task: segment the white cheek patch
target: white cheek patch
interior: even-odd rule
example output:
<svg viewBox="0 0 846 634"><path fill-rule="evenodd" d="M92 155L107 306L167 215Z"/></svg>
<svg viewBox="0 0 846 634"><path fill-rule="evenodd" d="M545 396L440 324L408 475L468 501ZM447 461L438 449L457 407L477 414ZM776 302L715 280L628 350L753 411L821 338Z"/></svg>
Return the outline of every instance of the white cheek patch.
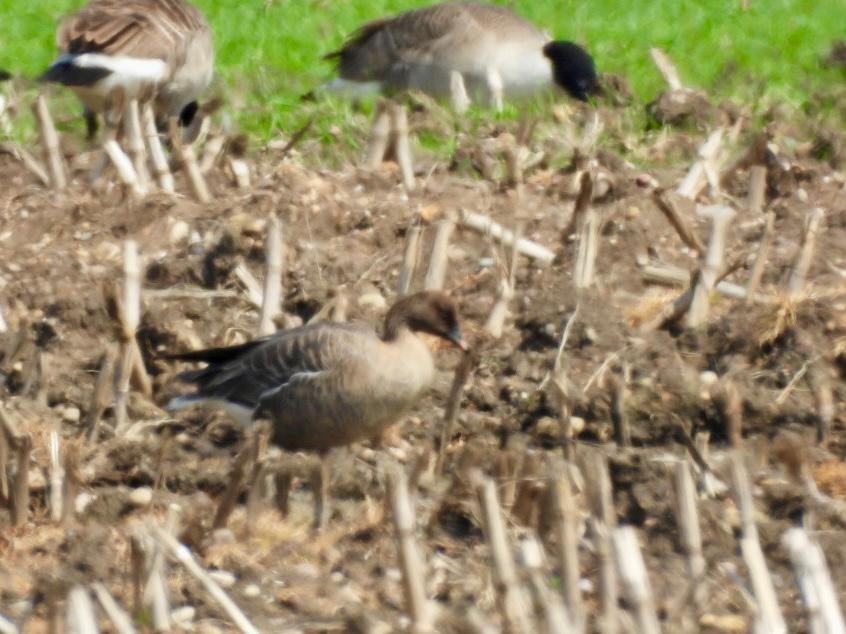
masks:
<svg viewBox="0 0 846 634"><path fill-rule="evenodd" d="M83 89L104 98L115 88L121 88L130 98L138 97L147 88L160 84L167 78L168 70L167 65L163 60L157 59L105 55L97 53L86 53L78 55L65 54L58 58L44 76L47 80Z"/></svg>

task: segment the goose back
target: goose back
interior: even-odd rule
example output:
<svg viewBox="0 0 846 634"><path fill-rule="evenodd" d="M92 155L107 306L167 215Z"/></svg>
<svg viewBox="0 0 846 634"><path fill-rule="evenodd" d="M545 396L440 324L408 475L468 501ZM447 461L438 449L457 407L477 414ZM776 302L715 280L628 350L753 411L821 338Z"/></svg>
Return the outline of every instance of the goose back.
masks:
<svg viewBox="0 0 846 634"><path fill-rule="evenodd" d="M551 69L541 50L548 39L535 25L504 7L481 3L443 3L367 23L356 32L343 48L326 57L337 61L339 74L342 79L361 82L380 81L390 89L416 88L437 96L449 96L451 71L459 71L472 90L483 83L487 68L494 67L501 73L508 92L517 93L551 80Z"/></svg>

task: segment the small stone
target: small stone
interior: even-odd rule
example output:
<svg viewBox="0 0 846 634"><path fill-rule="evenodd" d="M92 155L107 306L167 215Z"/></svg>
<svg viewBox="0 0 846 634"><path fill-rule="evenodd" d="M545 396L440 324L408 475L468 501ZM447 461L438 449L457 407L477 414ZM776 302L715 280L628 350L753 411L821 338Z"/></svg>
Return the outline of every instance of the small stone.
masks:
<svg viewBox="0 0 846 634"><path fill-rule="evenodd" d="M712 371L702 371L699 377L701 385L704 387L709 387L715 384L719 379L718 375Z"/></svg>
<svg viewBox="0 0 846 634"><path fill-rule="evenodd" d="M171 611L170 618L177 627L185 629L186 627L191 625L196 615L196 609L191 606L182 606Z"/></svg>
<svg viewBox="0 0 846 634"><path fill-rule="evenodd" d="M561 432L559 421L554 418L545 416L538 419L535 428L538 436L550 438L557 438Z"/></svg>
<svg viewBox="0 0 846 634"><path fill-rule="evenodd" d="M74 423L78 423L81 418L81 412L79 408L74 406L69 406L64 409L62 413L62 417L65 422Z"/></svg>
<svg viewBox="0 0 846 634"><path fill-rule="evenodd" d="M386 308L387 304L385 299L379 292L374 290L374 291L363 294L359 296L358 303L361 307L372 308L378 310Z"/></svg>
<svg viewBox="0 0 846 634"><path fill-rule="evenodd" d="M629 206L626 211L625 216L627 219L632 220L637 219L641 215L641 211L639 207L635 206Z"/></svg>
<svg viewBox="0 0 846 634"><path fill-rule="evenodd" d="M248 598L258 598L261 594L261 588L256 584L249 584L244 587L242 594Z"/></svg>
<svg viewBox="0 0 846 634"><path fill-rule="evenodd" d="M210 570L209 574L222 588L231 588L236 582L236 576L231 572L223 570Z"/></svg>
<svg viewBox="0 0 846 634"><path fill-rule="evenodd" d="M74 502L74 510L77 515L81 515L85 511L87 507L95 498L90 494L85 492L82 492L75 497Z"/></svg>
<svg viewBox="0 0 846 634"><path fill-rule="evenodd" d="M799 188L796 192L797 199L802 203L806 203L807 202L809 197L807 192L804 188Z"/></svg>
<svg viewBox="0 0 846 634"><path fill-rule="evenodd" d="M598 335L596 331L593 327L589 326L584 331L585 338L591 343L595 343L598 339Z"/></svg>
<svg viewBox="0 0 846 634"><path fill-rule="evenodd" d="M191 232L188 223L180 220L172 223L169 233L169 239L172 244L178 244L187 238Z"/></svg>
<svg viewBox="0 0 846 634"><path fill-rule="evenodd" d="M573 435L578 435L584 430L585 426L585 422L584 418L576 416L570 416L570 424Z"/></svg>
<svg viewBox="0 0 846 634"><path fill-rule="evenodd" d="M230 529L222 528L214 531L211 536L211 542L215 545L234 544L236 541L234 534Z"/></svg>
<svg viewBox="0 0 846 634"><path fill-rule="evenodd" d="M140 507L148 506L152 502L153 492L150 487L140 487L131 491L129 495L129 501L133 506Z"/></svg>

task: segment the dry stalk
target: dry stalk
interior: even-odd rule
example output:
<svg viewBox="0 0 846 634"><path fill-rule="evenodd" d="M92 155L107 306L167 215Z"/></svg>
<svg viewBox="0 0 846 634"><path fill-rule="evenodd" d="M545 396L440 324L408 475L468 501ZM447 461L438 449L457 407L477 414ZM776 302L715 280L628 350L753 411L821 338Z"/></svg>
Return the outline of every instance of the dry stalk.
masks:
<svg viewBox="0 0 846 634"><path fill-rule="evenodd" d="M118 357L118 348L112 344L107 346L107 348L101 362L90 404L86 416L87 438L89 442L96 441L98 425L103 413L115 400L115 367Z"/></svg>
<svg viewBox="0 0 846 634"><path fill-rule="evenodd" d="M787 630L777 600L774 586L767 567L760 543L754 517L755 512L750 481L740 452L734 451L731 463L735 495L742 522L742 535L740 539L741 551L751 579L754 597L758 605L754 631L758 634L785 634Z"/></svg>
<svg viewBox="0 0 846 634"><path fill-rule="evenodd" d="M39 125L40 134L50 175L50 182L53 188L58 191L64 190L67 185L67 178L64 164L60 149L59 138L43 94L38 94L33 110Z"/></svg>
<svg viewBox="0 0 846 634"><path fill-rule="evenodd" d="M204 175L210 172L214 167L226 143L227 139L225 135L219 134L210 138L205 144L199 160L199 164L200 170Z"/></svg>
<svg viewBox="0 0 846 634"><path fill-rule="evenodd" d="M723 128L719 128L710 134L699 150L700 159L695 162L676 190L678 194L691 200L695 200L709 179L708 172L716 173L716 162L721 147L724 132Z"/></svg>
<svg viewBox="0 0 846 634"><path fill-rule="evenodd" d="M19 634L19 630L15 624L12 621L0 614L0 634Z"/></svg>
<svg viewBox="0 0 846 634"><path fill-rule="evenodd" d="M767 171L766 167L761 165L753 165L750 169L750 176L749 189L747 199L747 209L751 216L758 216L763 210L765 198Z"/></svg>
<svg viewBox="0 0 846 634"><path fill-rule="evenodd" d="M704 580L706 569L706 564L703 554L696 491L689 464L686 460L681 460L675 464L675 512L679 535L680 545L687 558L688 569L693 585L693 598L697 609L701 608L705 597L702 584Z"/></svg>
<svg viewBox="0 0 846 634"><path fill-rule="evenodd" d="M100 581L92 584L91 588L104 611L109 618L117 633L120 634L134 634L135 630L130 617L118 604L105 586Z"/></svg>
<svg viewBox="0 0 846 634"><path fill-rule="evenodd" d="M406 244L404 253L402 266L399 277L398 292L400 296L408 294L411 289L412 283L419 258L420 250L420 240L422 229L420 225L415 221L413 225L409 227L406 238Z"/></svg>
<svg viewBox="0 0 846 634"><path fill-rule="evenodd" d="M0 151L12 155L15 159L20 161L24 166L30 172L46 187L50 187L50 178L43 166L36 160L28 150L18 144L10 142L4 142L0 144Z"/></svg>
<svg viewBox="0 0 846 634"><path fill-rule="evenodd" d="M32 439L27 433L16 438L16 472L13 493L13 509L12 518L14 527L19 527L26 523L28 517L30 496L29 479L29 472L32 447Z"/></svg>
<svg viewBox="0 0 846 634"><path fill-rule="evenodd" d="M699 214L710 220L711 228L708 244L704 257L697 282L693 288L693 293L687 317L687 325L691 328L699 327L707 321L709 309L710 295L715 287L724 268L725 246L728 227L736 213L729 207L717 205L700 208Z"/></svg>
<svg viewBox="0 0 846 634"><path fill-rule="evenodd" d="M542 545L535 536L528 536L520 541L520 554L521 562L527 572L535 604L535 612L542 615L545 626L544 631L548 634L569 634L575 630L570 614L559 596L550 590L545 580L546 573L544 569L544 555Z"/></svg>
<svg viewBox="0 0 846 634"><path fill-rule="evenodd" d="M428 270L424 282L424 290L443 290L448 260L448 251L450 238L455 226L455 222L447 217L438 223L432 247Z"/></svg>
<svg viewBox="0 0 846 634"><path fill-rule="evenodd" d="M251 187L251 182L249 165L244 159L231 157L228 160L229 167L235 179L237 187L242 190L247 190Z"/></svg>
<svg viewBox="0 0 846 634"><path fill-rule="evenodd" d="M435 474L441 474L445 458L447 448L452 438L460 409L462 393L472 370L478 360L477 353L471 351L464 354L455 371L444 414L444 420L442 428L435 467Z"/></svg>
<svg viewBox="0 0 846 634"><path fill-rule="evenodd" d="M681 285L687 286L690 282L691 275L689 271L679 267L655 265L648 264L642 267L642 272L643 278L647 281L660 284L676 286ZM749 297L746 289L739 285L721 280L716 285L715 290L726 297L736 299L745 300ZM754 297L754 301L765 302L767 298Z"/></svg>
<svg viewBox="0 0 846 634"><path fill-rule="evenodd" d="M539 244L524 238L515 239L514 234L487 216L470 211L461 209L458 215L458 223L488 236L505 246L516 245L519 252L544 265L548 265L553 261L555 256L553 252Z"/></svg>
<svg viewBox="0 0 846 634"><path fill-rule="evenodd" d="M573 493L566 465L561 465L557 468L553 486L559 554L558 572L562 581L564 598L577 631L583 631L585 623L585 611L580 588L581 577L578 550L578 533L579 513Z"/></svg>
<svg viewBox="0 0 846 634"><path fill-rule="evenodd" d="M671 192L664 190L656 190L653 194L653 200L658 208L664 215L667 219L685 245L692 249L701 255L705 252L705 248L698 236L692 229L682 213Z"/></svg>
<svg viewBox="0 0 846 634"><path fill-rule="evenodd" d="M415 536L415 513L409 496L407 479L404 471L398 467L389 472L388 488L399 551L400 565L402 569L407 608L411 618L413 632L426 632L432 630L432 609L426 596L425 585L425 566Z"/></svg>
<svg viewBox="0 0 846 634"><path fill-rule="evenodd" d="M665 52L661 49L656 47L652 47L649 52L653 62L671 90L675 91L684 90L684 87L682 83L677 69Z"/></svg>
<svg viewBox="0 0 846 634"><path fill-rule="evenodd" d="M613 534L614 548L618 570L624 594L628 603L634 607L638 629L640 634L659 634L661 630L656 613L651 586L638 542L635 529L629 525L614 529Z"/></svg>
<svg viewBox="0 0 846 634"><path fill-rule="evenodd" d="M103 149L106 155L115 167L121 180L134 198L142 198L147 192L140 182L131 160L122 149L114 137L114 131L103 141Z"/></svg>
<svg viewBox="0 0 846 634"><path fill-rule="evenodd" d="M77 584L69 591L67 601L66 626L66 631L72 634L97 634L99 631L92 601L87 590Z"/></svg>
<svg viewBox="0 0 846 634"><path fill-rule="evenodd" d="M375 169L380 166L389 150L389 144L391 140L391 117L388 111L389 110L387 101L381 99L376 105L374 113L374 122L371 128L364 164L365 168Z"/></svg>
<svg viewBox="0 0 846 634"><path fill-rule="evenodd" d="M130 99L123 117L124 135L126 139L127 145L139 183L139 187L146 191L150 179L147 167L147 159L144 141L142 133L139 111L139 105L137 99Z"/></svg>
<svg viewBox="0 0 846 634"><path fill-rule="evenodd" d="M395 152L397 161L399 165L404 186L407 192L412 192L415 188L415 182L412 156L409 139L409 133L407 115L404 105L392 101L389 106L390 121L393 135L395 139Z"/></svg>
<svg viewBox="0 0 846 634"><path fill-rule="evenodd" d="M599 631L612 634L618 631L619 626L617 573L611 543L611 532L616 526L616 515L613 504L612 487L606 458L600 451L593 451L586 456L584 472L590 485L588 500L592 516L590 524L591 532L599 562L600 624Z"/></svg>
<svg viewBox="0 0 846 634"><path fill-rule="evenodd" d="M835 409L833 393L826 365L821 359L817 360L811 364L806 375L808 383L814 395L817 413L817 442L824 445L828 442L835 414Z"/></svg>
<svg viewBox="0 0 846 634"><path fill-rule="evenodd" d="M495 482L477 472L473 475L481 506L485 532L491 549L491 555L496 575L498 593L502 598L498 605L507 630L520 633L538 631L529 614L526 598L522 591L499 502Z"/></svg>
<svg viewBox="0 0 846 634"><path fill-rule="evenodd" d="M50 457L49 476L50 485L49 494L49 501L51 520L55 522L61 521L63 517L64 487L65 471L60 456L61 452L60 443L60 437L57 431L51 430L49 437L49 453Z"/></svg>
<svg viewBox="0 0 846 634"><path fill-rule="evenodd" d="M834 587L822 548L811 540L807 532L801 528L789 528L781 540L789 554L805 604L811 634L841 634L846 632L846 624L838 600L838 596Z"/></svg>
<svg viewBox="0 0 846 634"><path fill-rule="evenodd" d="M746 287L746 296L748 302L755 298L764 270L772 243L773 239L775 216L774 212L771 211L766 213L765 227L751 271Z"/></svg>
<svg viewBox="0 0 846 634"><path fill-rule="evenodd" d="M628 367L624 364L620 371L619 376L615 373L610 376L608 381L608 385L610 396L610 414L614 428L615 438L616 443L622 447L631 447L631 435L628 418L626 410L626 400L628 392L627 385L630 373Z"/></svg>
<svg viewBox="0 0 846 634"><path fill-rule="evenodd" d="M522 222L518 221L514 231L515 239L512 249L508 278L501 280L497 298L486 323L485 328L494 339L501 338L506 319L509 313L509 303L513 297L516 284L517 267L519 262L519 252L516 246L522 236L523 228Z"/></svg>
<svg viewBox="0 0 846 634"><path fill-rule="evenodd" d="M586 199L585 208L578 216L578 248L574 273L575 286L580 289L591 287L594 281L600 223L599 217L595 210L590 206L590 197L593 189L591 177L589 172L585 172L582 177L580 193L577 202L577 207L580 200ZM589 193L583 195L584 191ZM577 217L574 211L574 218Z"/></svg>
<svg viewBox="0 0 846 634"><path fill-rule="evenodd" d="M192 192L196 200L202 204L207 204L212 200L206 183L197 161L193 145L184 143L176 118L171 118L169 122L169 134L174 153L175 153L180 163L184 166Z"/></svg>
<svg viewBox="0 0 846 634"><path fill-rule="evenodd" d="M281 313L280 302L282 291L283 245L280 221L275 215L271 215L267 222L266 255L266 267L264 287L262 296L261 313L259 328L259 336L271 335L276 329L274 319Z"/></svg>
<svg viewBox="0 0 846 634"><path fill-rule="evenodd" d="M805 281L813 259L817 235L825 215L824 210L820 208L813 208L808 214L805 224L805 228L801 248L791 271L788 283L788 292L793 297L801 294L805 286Z"/></svg>
<svg viewBox="0 0 846 634"><path fill-rule="evenodd" d="M141 121L147 148L149 152L157 183L162 190L168 193L173 193L175 189L174 179L169 167L168 163L155 122L155 119L151 102L145 102L142 108L141 115Z"/></svg>
<svg viewBox="0 0 846 634"><path fill-rule="evenodd" d="M246 634L258 634L259 630L253 625L228 595L202 567L196 561L188 547L182 544L174 537L160 527L153 525L151 531L154 538L168 549L172 556L184 566L188 572L200 582L211 596L221 607L240 631Z"/></svg>
<svg viewBox="0 0 846 634"><path fill-rule="evenodd" d="M131 379L135 378L137 384L147 396L152 393L151 383L143 364L143 360L135 336L140 321L141 307L141 264L137 244L132 239L124 242L123 259L124 277L118 311L118 318L120 322L121 341L120 364L117 384L115 409L116 421L116 434L124 433L128 421L126 409Z"/></svg>

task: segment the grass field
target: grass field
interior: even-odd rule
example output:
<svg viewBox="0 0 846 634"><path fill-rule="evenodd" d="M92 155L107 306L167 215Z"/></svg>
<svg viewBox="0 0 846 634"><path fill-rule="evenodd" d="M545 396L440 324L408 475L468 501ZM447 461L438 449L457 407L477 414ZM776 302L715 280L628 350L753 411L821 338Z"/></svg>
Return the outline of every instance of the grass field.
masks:
<svg viewBox="0 0 846 634"><path fill-rule="evenodd" d="M748 11L741 10L740 0L704 0L698 3L654 0L631 7L616 0L521 0L509 4L559 38L587 43L601 70L625 75L639 100L649 101L663 85L648 57L649 46L662 46L678 65L685 81L721 96L735 95L748 102L767 94L801 104L807 94L828 83L844 80L838 73L821 67L820 59L843 33L843 0L750 0ZM320 57L338 46L357 25L373 17L426 3L404 0L197 0L213 24L217 46L218 92L225 93L237 124L258 139L297 126L304 118L298 97L331 76L332 68ZM80 0L36 0L27 4L16 0L0 0L0 67L33 78L49 63L54 54L53 34L57 19L81 5ZM332 104L322 110L330 118L342 112L344 104Z"/></svg>

